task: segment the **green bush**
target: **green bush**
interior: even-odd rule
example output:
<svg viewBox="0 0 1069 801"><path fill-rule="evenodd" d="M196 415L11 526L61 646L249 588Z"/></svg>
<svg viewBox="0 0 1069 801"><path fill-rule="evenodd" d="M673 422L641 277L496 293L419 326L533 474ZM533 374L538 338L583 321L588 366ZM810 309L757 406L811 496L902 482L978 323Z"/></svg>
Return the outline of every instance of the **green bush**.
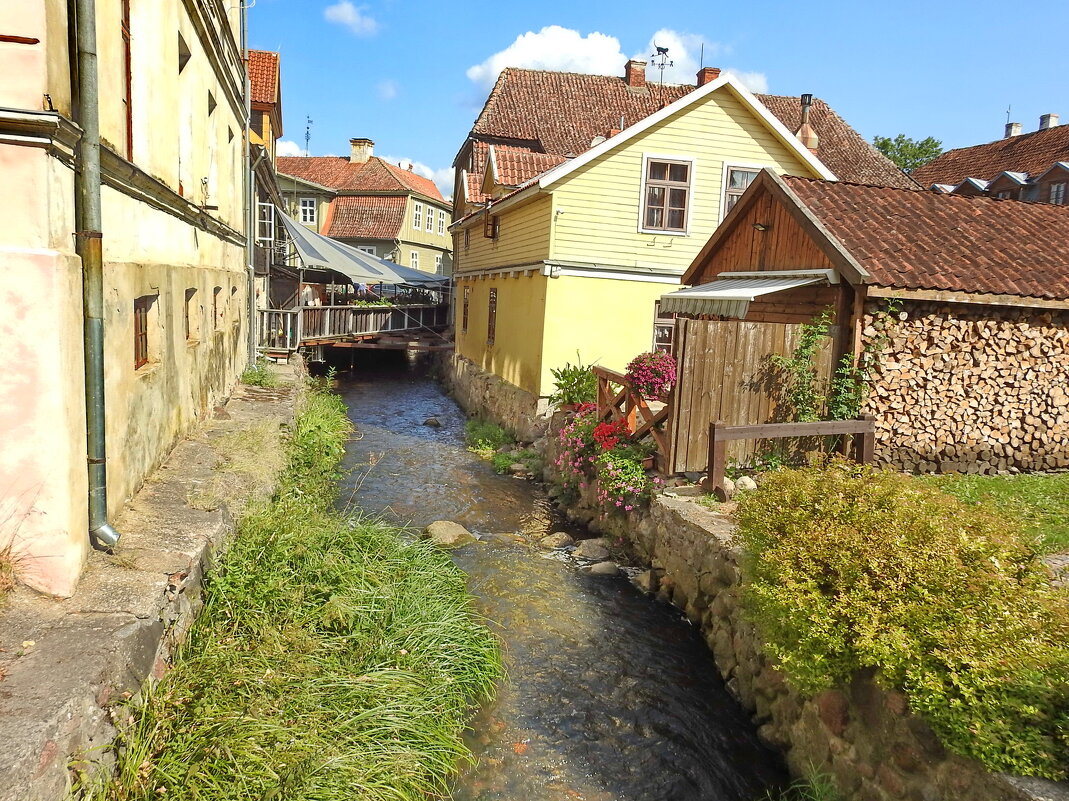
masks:
<svg viewBox="0 0 1069 801"><path fill-rule="evenodd" d="M793 687L806 693L846 684L856 671L874 668L879 682L907 693L913 711L926 717L949 748L999 771L1064 779L1069 761L1069 605L1066 592L1053 587L1030 542L1019 535L1013 524L984 507L969 506L911 477L836 462L826 467L778 471L767 475L759 490L742 498L739 508L739 535L748 553L743 603Z"/></svg>
<svg viewBox="0 0 1069 801"><path fill-rule="evenodd" d="M549 401L557 406L572 405L578 405L584 403L594 403L597 399L597 378L589 366L583 366L580 358L576 366L566 363L563 367L550 369L554 380L554 392L549 396Z"/></svg>
<svg viewBox="0 0 1069 801"><path fill-rule="evenodd" d="M465 425L465 439L468 450L485 458L490 458L494 452L505 446L514 444L515 438L504 428L492 422L476 418L467 421Z"/></svg>
<svg viewBox="0 0 1069 801"><path fill-rule="evenodd" d="M278 379L275 373L271 371L266 360L261 357L256 360L255 364L248 366L240 378L241 382L247 385L270 388L278 385Z"/></svg>

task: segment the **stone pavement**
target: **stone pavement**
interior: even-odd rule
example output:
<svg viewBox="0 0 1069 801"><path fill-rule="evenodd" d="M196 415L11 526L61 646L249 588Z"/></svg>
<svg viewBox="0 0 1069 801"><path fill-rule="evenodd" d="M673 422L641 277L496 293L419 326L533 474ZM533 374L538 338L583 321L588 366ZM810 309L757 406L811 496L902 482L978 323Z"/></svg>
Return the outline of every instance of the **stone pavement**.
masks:
<svg viewBox="0 0 1069 801"><path fill-rule="evenodd" d="M0 801L63 801L80 776L98 776L114 762L108 746L116 734L111 705L137 692L147 677L160 678L199 610L204 573L232 531L235 515L250 499L270 497L282 464L282 435L292 420L297 399L296 369L288 366L275 368L284 383L272 389L238 385L231 399L189 438L179 443L115 522L123 538L113 555L93 551L74 597L53 599L19 587L0 611Z"/></svg>

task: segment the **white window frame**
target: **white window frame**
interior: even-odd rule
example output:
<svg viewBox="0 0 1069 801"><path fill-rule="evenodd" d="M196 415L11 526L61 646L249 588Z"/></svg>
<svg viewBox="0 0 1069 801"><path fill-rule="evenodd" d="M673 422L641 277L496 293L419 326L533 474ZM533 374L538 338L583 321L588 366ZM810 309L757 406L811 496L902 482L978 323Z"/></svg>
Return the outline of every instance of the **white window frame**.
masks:
<svg viewBox="0 0 1069 801"><path fill-rule="evenodd" d="M1066 205L1067 186L1066 182L1058 182L1050 184L1049 191L1049 201L1051 204Z"/></svg>
<svg viewBox="0 0 1069 801"><path fill-rule="evenodd" d="M275 239L275 206L271 203L257 202L257 218L256 241L259 243L272 243Z"/></svg>
<svg viewBox="0 0 1069 801"><path fill-rule="evenodd" d="M414 203L413 222L413 230L422 230L422 220L423 204L418 202Z"/></svg>
<svg viewBox="0 0 1069 801"><path fill-rule="evenodd" d="M410 268L419 270L419 252L414 250L410 254Z"/></svg>
<svg viewBox="0 0 1069 801"><path fill-rule="evenodd" d="M426 232L433 233L435 221L435 208L428 204L426 207Z"/></svg>
<svg viewBox="0 0 1069 801"><path fill-rule="evenodd" d="M775 172L777 168L774 165L739 162L724 162L722 172L721 180L720 203L719 209L718 222L723 220L727 216L728 179L731 170L737 170L754 171L759 172L764 169L771 169Z"/></svg>
<svg viewBox="0 0 1069 801"><path fill-rule="evenodd" d="M446 221L446 212L443 210L438 210L438 235L445 235Z"/></svg>
<svg viewBox="0 0 1069 801"><path fill-rule="evenodd" d="M435 254L435 274L441 274L442 272L443 258L442 254Z"/></svg>
<svg viewBox="0 0 1069 801"><path fill-rule="evenodd" d="M300 216L300 223L307 225L313 225L317 224L317 203L315 197L301 197L299 200Z"/></svg>
<svg viewBox="0 0 1069 801"><path fill-rule="evenodd" d="M364 245L359 245L355 247L359 251L367 253L373 256L377 256L376 248L374 246Z"/></svg>
<svg viewBox="0 0 1069 801"><path fill-rule="evenodd" d="M671 236L689 236L693 214L696 180L697 160L694 156L688 155L652 153L643 153L638 208L638 223L637 230L642 233ZM683 231L652 228L646 228L645 223L647 177L649 173L649 165L650 161L662 161L688 164L687 206L685 226Z"/></svg>

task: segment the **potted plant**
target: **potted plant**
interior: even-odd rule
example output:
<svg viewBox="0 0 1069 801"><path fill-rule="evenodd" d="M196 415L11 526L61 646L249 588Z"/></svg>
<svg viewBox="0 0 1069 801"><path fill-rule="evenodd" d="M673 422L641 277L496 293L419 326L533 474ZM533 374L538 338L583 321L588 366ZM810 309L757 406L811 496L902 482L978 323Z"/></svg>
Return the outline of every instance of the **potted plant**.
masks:
<svg viewBox="0 0 1069 801"><path fill-rule="evenodd" d="M583 366L580 358L576 366L566 363L563 367L551 369L555 384L555 391L549 398L550 402L556 405L561 411L573 411L582 404L595 403L597 396L597 378L592 371L589 366Z"/></svg>

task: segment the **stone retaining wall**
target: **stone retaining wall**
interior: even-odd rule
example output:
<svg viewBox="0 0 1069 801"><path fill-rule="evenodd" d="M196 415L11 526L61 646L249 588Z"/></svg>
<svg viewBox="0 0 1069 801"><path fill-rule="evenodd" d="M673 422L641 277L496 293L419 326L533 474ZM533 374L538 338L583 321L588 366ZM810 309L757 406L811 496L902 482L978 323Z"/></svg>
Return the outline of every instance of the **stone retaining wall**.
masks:
<svg viewBox="0 0 1069 801"><path fill-rule="evenodd" d="M441 378L447 390L468 414L490 420L512 431L519 440L534 441L545 434L549 423L549 405L546 399L537 397L505 381L498 376L483 370L473 362L461 356L452 354L440 365Z"/></svg>
<svg viewBox="0 0 1069 801"><path fill-rule="evenodd" d="M865 411L876 416L876 462L909 471L991 473L1010 469L1039 470L1069 467L1069 312L1063 311L910 301L889 316L879 314L880 305L867 305L863 338L867 347L877 347L882 354Z"/></svg>
<svg viewBox="0 0 1069 801"><path fill-rule="evenodd" d="M573 519L606 536L618 540L651 568L650 589L683 611L703 633L729 690L754 717L761 739L784 754L792 775L803 776L815 769L830 775L846 799L877 801L1068 801L1069 791L1064 785L991 773L977 763L948 753L925 721L910 712L904 695L879 688L869 675L858 675L848 689L827 691L813 698L802 697L786 685L783 675L762 656L760 636L743 617L738 604L741 551L734 541L731 520L682 497L658 496L647 510L604 516L596 503L596 486L591 485L566 510ZM555 439L550 436L547 463L553 464Z"/></svg>

